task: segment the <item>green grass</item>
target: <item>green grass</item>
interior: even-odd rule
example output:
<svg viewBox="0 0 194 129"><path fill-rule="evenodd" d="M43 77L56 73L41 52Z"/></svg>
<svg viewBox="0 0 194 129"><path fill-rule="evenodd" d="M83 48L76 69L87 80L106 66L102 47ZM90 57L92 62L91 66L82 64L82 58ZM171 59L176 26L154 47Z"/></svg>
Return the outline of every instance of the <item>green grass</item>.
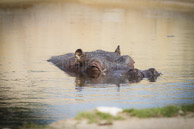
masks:
<svg viewBox="0 0 194 129"><path fill-rule="evenodd" d="M128 113L132 116L135 116L141 118L157 117L170 117L177 116L179 115L179 111L183 111L184 115L186 115L186 113L190 112L194 112L194 104L190 104L192 105L175 106L168 106L160 108L156 108L144 109L124 109L123 112Z"/></svg>
<svg viewBox="0 0 194 129"><path fill-rule="evenodd" d="M112 116L111 114L99 112L98 111L94 111L92 112L82 112L78 114L75 118L78 120L87 119L89 123L98 123L102 120L104 120L106 122L112 122L114 120L120 120L125 119L120 116Z"/></svg>
<svg viewBox="0 0 194 129"><path fill-rule="evenodd" d="M181 108L184 112L194 112L194 102L193 104L187 105L182 105Z"/></svg>

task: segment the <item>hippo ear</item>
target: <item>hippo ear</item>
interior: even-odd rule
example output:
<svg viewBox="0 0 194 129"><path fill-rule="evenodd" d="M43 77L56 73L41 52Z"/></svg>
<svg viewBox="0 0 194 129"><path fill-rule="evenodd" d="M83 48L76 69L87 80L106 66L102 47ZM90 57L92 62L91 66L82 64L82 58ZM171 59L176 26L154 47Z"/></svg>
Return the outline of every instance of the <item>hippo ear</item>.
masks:
<svg viewBox="0 0 194 129"><path fill-rule="evenodd" d="M115 53L119 53L117 54L121 55L120 48L120 46L118 45L115 51Z"/></svg>
<svg viewBox="0 0 194 129"><path fill-rule="evenodd" d="M77 63L78 62L82 62L84 59L84 51L83 53L82 49L77 49L75 52L74 56Z"/></svg>

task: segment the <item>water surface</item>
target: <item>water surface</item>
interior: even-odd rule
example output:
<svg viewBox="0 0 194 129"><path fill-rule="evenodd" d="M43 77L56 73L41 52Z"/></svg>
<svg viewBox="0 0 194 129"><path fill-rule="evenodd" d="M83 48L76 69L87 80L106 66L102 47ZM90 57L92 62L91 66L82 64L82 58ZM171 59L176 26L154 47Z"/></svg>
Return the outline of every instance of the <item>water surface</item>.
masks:
<svg viewBox="0 0 194 129"><path fill-rule="evenodd" d="M17 125L26 122L34 122L42 124L47 124L60 119L73 117L78 112L94 108L98 106L114 106L122 108L143 108L160 107L171 104L188 104L194 102L194 19L194 15L190 13L176 12L160 10L121 8L101 8L79 4L71 3L57 3L53 4L39 4L29 8L0 9L0 127L8 127ZM47 61L51 56L73 52L80 47L85 51L92 51L98 49L109 51L114 51L118 44L121 46L121 55L130 55L135 61L135 67L142 69L153 67L164 74L155 82L150 82L145 79L139 83L123 84L119 87L113 84L88 84L81 87L76 84L80 81L75 78L68 75Z"/></svg>

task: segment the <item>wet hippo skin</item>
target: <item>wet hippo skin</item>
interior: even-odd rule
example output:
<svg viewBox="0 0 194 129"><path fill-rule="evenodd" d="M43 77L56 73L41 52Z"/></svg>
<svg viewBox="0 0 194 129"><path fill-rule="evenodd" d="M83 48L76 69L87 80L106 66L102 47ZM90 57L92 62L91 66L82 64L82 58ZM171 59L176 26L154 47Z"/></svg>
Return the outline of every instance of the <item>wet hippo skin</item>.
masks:
<svg viewBox="0 0 194 129"><path fill-rule="evenodd" d="M134 61L130 56L126 55L121 55L120 49L119 45L114 52L110 52L101 50L91 51L93 52L85 52L81 49L77 49L74 53L70 53L58 56L53 56L47 61L51 62L59 68L64 71L68 74L72 76L74 76L78 78L82 78L82 80L95 80L96 83L112 83L116 84L132 82L138 82L142 80L143 78L147 78L151 81L155 81L159 75L161 74L154 69L155 68L150 68L146 70L140 70L136 68L134 68Z"/></svg>

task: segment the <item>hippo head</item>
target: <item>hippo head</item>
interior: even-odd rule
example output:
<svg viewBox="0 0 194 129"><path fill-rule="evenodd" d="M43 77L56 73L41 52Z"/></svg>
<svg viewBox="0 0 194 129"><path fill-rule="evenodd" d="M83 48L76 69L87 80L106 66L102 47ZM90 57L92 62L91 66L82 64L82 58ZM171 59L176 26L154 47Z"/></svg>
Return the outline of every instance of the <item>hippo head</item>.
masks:
<svg viewBox="0 0 194 129"><path fill-rule="evenodd" d="M131 57L127 55L125 55L121 56L120 47L119 45L114 52L108 52L100 50L99 50L92 52L88 52L84 53L82 49L78 49L76 50L74 55L75 65L75 71L79 73L87 74L88 76L93 77L95 78L100 76L100 75L106 71L113 71L118 69L119 66L119 69L123 69L126 67L134 68L134 63L135 63Z"/></svg>
<svg viewBox="0 0 194 129"><path fill-rule="evenodd" d="M93 51L89 52L85 52L84 53L82 49L78 49L73 53L69 53L62 55L50 57L52 58L47 61L51 62L59 68L67 73L72 76L78 77L91 78L96 81L97 80L103 82L110 82L114 80L116 83L119 82L138 82L142 80L143 78L147 78L151 81L155 81L160 74L153 68L148 69L143 71L138 69L134 68L134 61L130 56L126 55L121 55L120 49L119 45L113 53L113 51L111 52L100 50Z"/></svg>

